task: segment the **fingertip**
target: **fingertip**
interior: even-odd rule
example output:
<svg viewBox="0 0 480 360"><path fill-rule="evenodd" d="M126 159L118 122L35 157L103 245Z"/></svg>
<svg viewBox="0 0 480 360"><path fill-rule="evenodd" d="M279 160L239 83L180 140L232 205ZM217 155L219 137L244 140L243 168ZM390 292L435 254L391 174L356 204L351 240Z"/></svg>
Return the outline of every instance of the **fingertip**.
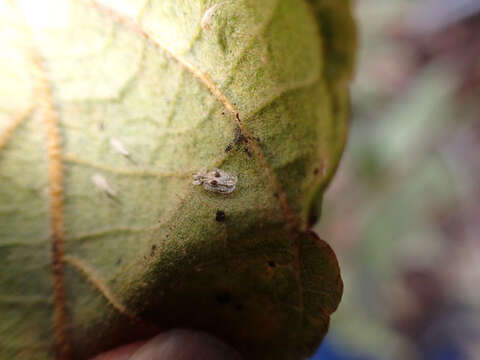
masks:
<svg viewBox="0 0 480 360"><path fill-rule="evenodd" d="M131 343L114 349L96 356L90 360L129 360L134 353L148 341L136 341L138 342Z"/></svg>
<svg viewBox="0 0 480 360"><path fill-rule="evenodd" d="M153 338L138 349L129 360L197 360L241 360L240 355L233 349L213 336L203 332L184 329L175 329L160 334Z"/></svg>
<svg viewBox="0 0 480 360"><path fill-rule="evenodd" d="M148 341L141 341L125 345L97 356L91 360L196 360L241 360L240 355L232 348L213 336L204 332L185 329L174 329L159 334Z"/></svg>

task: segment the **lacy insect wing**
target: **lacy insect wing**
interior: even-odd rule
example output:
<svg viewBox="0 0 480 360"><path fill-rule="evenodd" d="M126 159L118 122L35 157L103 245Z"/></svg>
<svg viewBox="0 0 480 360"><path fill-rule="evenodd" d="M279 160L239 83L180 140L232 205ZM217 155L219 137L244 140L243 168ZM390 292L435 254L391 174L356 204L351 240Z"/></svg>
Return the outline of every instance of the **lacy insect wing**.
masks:
<svg viewBox="0 0 480 360"><path fill-rule="evenodd" d="M204 168L197 173L193 177L193 185L199 185L203 184L205 190L217 193L227 194L231 193L235 190L238 179L237 174L230 174L220 169L215 168L209 172Z"/></svg>

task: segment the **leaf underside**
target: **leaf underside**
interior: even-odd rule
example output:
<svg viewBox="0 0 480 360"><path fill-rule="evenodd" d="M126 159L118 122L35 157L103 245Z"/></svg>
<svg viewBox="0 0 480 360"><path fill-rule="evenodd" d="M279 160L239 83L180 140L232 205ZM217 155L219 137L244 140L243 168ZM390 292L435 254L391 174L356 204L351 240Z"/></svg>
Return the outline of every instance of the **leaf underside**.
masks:
<svg viewBox="0 0 480 360"><path fill-rule="evenodd" d="M0 258L0 359L85 359L111 347L172 327L194 327L212 332L239 349L247 359L297 359L312 352L327 331L330 312L335 311L343 291L336 259L328 245L307 230L311 212L335 170L346 139L347 88L352 66L354 35L348 1L252 0L223 1L109 0L96 1L82 0L14 1L0 0ZM192 184L192 175L204 168L218 168L238 176L237 188L229 195L210 192Z"/></svg>

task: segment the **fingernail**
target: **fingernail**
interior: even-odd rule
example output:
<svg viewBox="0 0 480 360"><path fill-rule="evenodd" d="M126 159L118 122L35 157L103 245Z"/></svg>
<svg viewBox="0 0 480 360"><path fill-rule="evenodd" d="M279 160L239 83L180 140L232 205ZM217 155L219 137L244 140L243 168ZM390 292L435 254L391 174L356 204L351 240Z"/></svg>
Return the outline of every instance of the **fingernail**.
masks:
<svg viewBox="0 0 480 360"><path fill-rule="evenodd" d="M202 332L184 329L175 329L160 334L150 340L137 350L128 360L226 360L241 360L240 355L234 350L216 338L206 333Z"/></svg>

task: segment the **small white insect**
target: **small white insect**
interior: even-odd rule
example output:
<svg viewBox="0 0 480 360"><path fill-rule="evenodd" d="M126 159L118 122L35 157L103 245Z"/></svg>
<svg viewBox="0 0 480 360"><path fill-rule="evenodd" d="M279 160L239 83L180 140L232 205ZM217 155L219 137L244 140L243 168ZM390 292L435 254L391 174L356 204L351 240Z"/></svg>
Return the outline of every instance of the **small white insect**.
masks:
<svg viewBox="0 0 480 360"><path fill-rule="evenodd" d="M217 3L205 11L204 15L202 16L201 23L201 27L205 30L211 30L211 27L210 22L213 16L219 5L221 5L224 3Z"/></svg>
<svg viewBox="0 0 480 360"><path fill-rule="evenodd" d="M112 137L110 140L110 144L113 150L119 153L127 159L134 164L136 164L136 162L132 157L130 153L119 139Z"/></svg>
<svg viewBox="0 0 480 360"><path fill-rule="evenodd" d="M203 184L203 187L205 190L217 193L226 194L232 193L235 190L238 179L237 175L228 173L222 170L215 168L211 171L207 172L206 168L202 168L197 174L193 175L193 185L199 185Z"/></svg>
<svg viewBox="0 0 480 360"><path fill-rule="evenodd" d="M116 138L113 138L113 136L110 140L110 144L115 151L126 157L129 157L130 155L130 154L121 141Z"/></svg>
<svg viewBox="0 0 480 360"><path fill-rule="evenodd" d="M116 197L116 192L110 186L105 178L101 175L97 173L92 176L92 181L101 191L105 192L108 196L112 197Z"/></svg>

